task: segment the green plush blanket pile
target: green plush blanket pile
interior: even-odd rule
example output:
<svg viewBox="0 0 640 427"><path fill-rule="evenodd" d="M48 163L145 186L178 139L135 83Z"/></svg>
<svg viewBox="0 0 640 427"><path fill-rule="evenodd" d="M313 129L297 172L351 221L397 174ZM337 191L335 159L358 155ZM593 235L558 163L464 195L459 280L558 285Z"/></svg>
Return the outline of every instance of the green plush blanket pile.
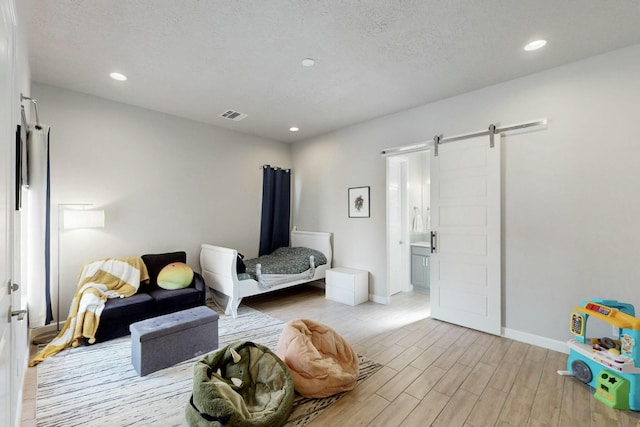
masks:
<svg viewBox="0 0 640 427"><path fill-rule="evenodd" d="M226 426L249 427L261 427L284 426L291 412L294 395L294 384L287 367L271 350L259 344L245 341L239 341L208 354L194 366L193 394L186 408L186 420L191 427L219 427Z"/></svg>
<svg viewBox="0 0 640 427"><path fill-rule="evenodd" d="M314 256L314 261L315 267L326 264L327 260L325 256L322 252L310 248L302 247L283 247L277 249L270 254L244 261L247 272L252 278L256 278L256 265L261 263L261 270L262 274L296 274L305 272L311 268L310 261L310 256Z"/></svg>

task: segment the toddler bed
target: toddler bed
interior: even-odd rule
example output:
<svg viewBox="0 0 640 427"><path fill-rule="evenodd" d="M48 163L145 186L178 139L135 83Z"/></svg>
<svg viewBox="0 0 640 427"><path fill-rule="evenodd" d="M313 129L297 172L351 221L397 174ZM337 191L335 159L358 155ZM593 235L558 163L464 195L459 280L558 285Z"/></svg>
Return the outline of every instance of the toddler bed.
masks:
<svg viewBox="0 0 640 427"><path fill-rule="evenodd" d="M304 231L294 229L291 233L291 248L308 248L297 252L303 252L303 257L307 257L315 251L319 251L326 259L326 263L320 264L322 256L314 256L311 260L311 265L304 271L285 274L260 274L263 269L270 273L269 268L265 265L261 265L265 262L264 257L244 261L248 266L255 264L259 277L252 278L247 275L237 276L237 264L238 252L234 249L206 244L201 244L200 262L202 275L207 286L217 292L227 296L227 301L225 313L236 318L238 306L243 298L314 281L325 277L326 270L330 268L332 260L331 233ZM291 252L291 250L283 250L283 252ZM292 260L291 264L298 264Z"/></svg>

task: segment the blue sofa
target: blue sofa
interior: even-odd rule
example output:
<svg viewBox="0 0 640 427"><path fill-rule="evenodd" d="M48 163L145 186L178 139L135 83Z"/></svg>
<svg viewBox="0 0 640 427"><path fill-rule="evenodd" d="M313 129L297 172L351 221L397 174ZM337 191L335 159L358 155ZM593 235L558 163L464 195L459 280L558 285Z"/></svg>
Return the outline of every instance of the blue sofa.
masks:
<svg viewBox="0 0 640 427"><path fill-rule="evenodd" d="M105 341L130 334L129 326L133 323L150 318L191 308L205 305L206 295L206 285L201 275L195 272L192 283L187 288L174 290L166 290L157 286L157 278L162 268L171 263L176 262L186 263L186 251L158 254L148 254L141 257L147 268L150 279L148 284L141 283L137 293L129 297L108 299L103 310L95 337L97 342Z"/></svg>

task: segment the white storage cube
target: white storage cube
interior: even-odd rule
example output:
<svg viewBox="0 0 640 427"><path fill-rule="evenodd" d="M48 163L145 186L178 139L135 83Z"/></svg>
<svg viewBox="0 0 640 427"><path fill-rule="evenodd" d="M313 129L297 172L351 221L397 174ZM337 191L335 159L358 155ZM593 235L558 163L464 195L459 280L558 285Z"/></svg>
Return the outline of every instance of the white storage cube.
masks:
<svg viewBox="0 0 640 427"><path fill-rule="evenodd" d="M368 271L340 267L327 270L325 281L325 297L328 299L353 306L368 301Z"/></svg>

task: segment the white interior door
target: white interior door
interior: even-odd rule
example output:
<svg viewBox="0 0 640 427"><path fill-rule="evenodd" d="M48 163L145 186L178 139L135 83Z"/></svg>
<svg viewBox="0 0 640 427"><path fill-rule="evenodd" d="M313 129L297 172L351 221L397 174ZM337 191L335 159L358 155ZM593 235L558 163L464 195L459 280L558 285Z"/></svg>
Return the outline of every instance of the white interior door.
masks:
<svg viewBox="0 0 640 427"><path fill-rule="evenodd" d="M409 283L408 232L406 183L407 179L407 162L406 158L397 157L393 158L389 157L387 161L387 261L387 269L388 275L387 279L389 296L405 290Z"/></svg>
<svg viewBox="0 0 640 427"><path fill-rule="evenodd" d="M435 243L431 257L431 289L432 317L452 323L494 334L501 334L501 211L500 170L500 137L496 134L494 147L490 148L489 136L472 138L439 145L437 157L433 149L431 156L431 228L435 235Z"/></svg>
<svg viewBox="0 0 640 427"><path fill-rule="evenodd" d="M12 76L10 72L13 69L11 59L12 33L12 25L7 2L3 0L0 4L0 170L0 425L10 426L14 425L11 406L12 378L11 372L12 360L12 333L9 321L9 315L11 303L7 287L11 281L12 261L11 253L12 249L11 216L13 209L10 186L13 181L11 175L12 144L14 140L13 132L11 107L12 87Z"/></svg>

